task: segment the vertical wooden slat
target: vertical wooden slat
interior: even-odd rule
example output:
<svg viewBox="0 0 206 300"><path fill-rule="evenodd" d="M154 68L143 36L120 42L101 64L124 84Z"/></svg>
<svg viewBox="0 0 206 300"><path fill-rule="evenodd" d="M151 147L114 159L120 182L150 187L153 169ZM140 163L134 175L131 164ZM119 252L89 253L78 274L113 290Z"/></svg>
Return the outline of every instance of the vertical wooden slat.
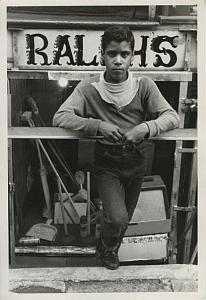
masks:
<svg viewBox="0 0 206 300"><path fill-rule="evenodd" d="M188 197L188 206L195 206L196 198L197 178L197 153L195 152L192 157L191 171L189 188ZM186 235L185 240L183 258L183 263L189 263L190 259L190 255L191 245L192 234L193 224L192 224ZM191 217L192 213L193 212L188 212L186 219L186 224L187 224ZM195 142L194 145L195 149L197 146L197 142Z"/></svg>
<svg viewBox="0 0 206 300"><path fill-rule="evenodd" d="M8 201L9 201L8 205L9 209L9 240L10 260L10 264L12 267L15 263L15 230L14 225L15 227L14 208L14 188L13 169L12 149L12 140L8 138L8 168L9 188ZM9 81L8 82L7 100L8 102L8 125L11 126L11 97Z"/></svg>
<svg viewBox="0 0 206 300"><path fill-rule="evenodd" d="M156 5L149 5L149 9L148 16L149 21L153 21L155 19L156 11Z"/></svg>
<svg viewBox="0 0 206 300"><path fill-rule="evenodd" d="M18 30L17 32L16 30L12 32L12 43L13 59L13 68L17 69L19 65L18 62Z"/></svg>
<svg viewBox="0 0 206 300"><path fill-rule="evenodd" d="M187 32L186 34L186 38L185 53L185 61L184 70L186 71L190 71L191 67L191 54L192 40L192 36L191 32Z"/></svg>
<svg viewBox="0 0 206 300"><path fill-rule="evenodd" d="M175 150L174 157L175 162L174 163L173 180L171 198L170 208L171 224L170 240L171 244L170 246L169 263L176 263L177 255L177 246L176 248L177 242L177 214L175 210L174 211L174 206L178 206L179 186L181 169L182 153L178 150L182 148L183 142L181 141L177 141ZM184 128L184 125L185 115L182 110L181 98L187 98L187 94L188 82L180 82L179 101L178 110L178 114L180 118L180 128Z"/></svg>

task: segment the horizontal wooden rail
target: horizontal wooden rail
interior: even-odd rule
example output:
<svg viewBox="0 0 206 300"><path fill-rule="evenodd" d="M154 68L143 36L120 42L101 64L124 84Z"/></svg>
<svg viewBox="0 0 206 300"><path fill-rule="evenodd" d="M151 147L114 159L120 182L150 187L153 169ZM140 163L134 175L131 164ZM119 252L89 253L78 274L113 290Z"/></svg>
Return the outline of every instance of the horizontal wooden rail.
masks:
<svg viewBox="0 0 206 300"><path fill-rule="evenodd" d="M82 80L94 77L95 76L99 76L103 69L98 71L92 70L87 69L83 70L82 69L70 71L63 70L57 71L48 70L44 70L39 67L36 69L28 69L8 70L8 79L44 79L57 80L62 77L72 81L78 80ZM134 70L130 71L137 77L142 76L147 76L156 81L186 81L184 82L192 81L192 72L184 71L142 71Z"/></svg>
<svg viewBox="0 0 206 300"><path fill-rule="evenodd" d="M38 127L34 128L26 127L8 127L8 138L15 139L72 139L70 140L79 139L102 139L102 136L86 136L82 133L79 132L57 127ZM182 129L178 129L172 130L168 132L163 133L158 136L149 139L156 140L177 140L181 141L185 140L190 140L192 141L197 140L197 129L186 128Z"/></svg>
<svg viewBox="0 0 206 300"><path fill-rule="evenodd" d="M187 24L197 24L197 16L158 16L158 20L159 20L161 24L175 24L173 23L180 24L180 23Z"/></svg>
<svg viewBox="0 0 206 300"><path fill-rule="evenodd" d="M62 15L57 17L53 15L49 17L46 15L39 15L35 14L35 15L24 14L24 18L22 18L22 14L9 14L7 21L9 30L15 30L15 28L21 29L28 28L30 29L35 28L47 28L78 29L82 28L93 29L104 29L109 26L114 25L124 25L128 26L133 29L142 29L156 27L159 25L159 21L142 21L123 19L125 20L116 20L114 17L111 21L106 17L103 18L101 17L98 18L93 16L90 20L88 18L77 16L66 16Z"/></svg>

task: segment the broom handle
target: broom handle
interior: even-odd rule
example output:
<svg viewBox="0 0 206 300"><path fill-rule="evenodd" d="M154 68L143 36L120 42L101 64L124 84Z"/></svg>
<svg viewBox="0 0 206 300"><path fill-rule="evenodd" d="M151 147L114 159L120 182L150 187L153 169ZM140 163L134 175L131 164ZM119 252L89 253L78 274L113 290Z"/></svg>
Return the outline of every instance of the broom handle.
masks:
<svg viewBox="0 0 206 300"><path fill-rule="evenodd" d="M64 227L65 235L68 235L68 230L65 217L64 204L63 205L62 193L61 184L59 179L57 176L57 182L59 194L60 204L62 216Z"/></svg>
<svg viewBox="0 0 206 300"><path fill-rule="evenodd" d="M46 168L43 163L43 162L39 145L39 139L37 139L36 141L35 139L38 155L38 156L40 164L40 171L39 169L41 181L44 195L45 200L48 212L48 219L50 223L52 219L52 212L50 199L50 195L48 183L47 176ZM35 127L33 120L28 120L30 127Z"/></svg>
<svg viewBox="0 0 206 300"><path fill-rule="evenodd" d="M69 175L70 179L73 183L75 187L75 189L78 189L77 183L75 179L73 174L70 169L62 154L56 144L53 140L49 141L46 141L46 142L48 146L59 162L63 168L65 172ZM35 114L37 121L38 124L36 125L39 126L46 127L46 125L41 117L37 104L31 96L29 96L27 100L27 101L29 104L33 113Z"/></svg>
<svg viewBox="0 0 206 300"><path fill-rule="evenodd" d="M70 208L72 209L73 213L73 215L69 215L71 219L74 224L78 224L79 220L79 216L73 204L73 202L70 195L69 194L62 180L55 167L50 158L41 141L39 139L39 142L40 146L49 162L55 174L59 180L69 200Z"/></svg>

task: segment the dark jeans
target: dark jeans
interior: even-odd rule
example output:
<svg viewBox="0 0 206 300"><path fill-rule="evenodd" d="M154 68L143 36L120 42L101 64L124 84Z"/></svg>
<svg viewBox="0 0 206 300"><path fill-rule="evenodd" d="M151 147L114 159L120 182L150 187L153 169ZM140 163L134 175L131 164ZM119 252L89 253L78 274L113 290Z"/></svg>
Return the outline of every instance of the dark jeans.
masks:
<svg viewBox="0 0 206 300"><path fill-rule="evenodd" d="M127 228L128 224L132 217L135 207L136 207L142 183L146 168L145 147L144 141L140 145L122 146L109 146L103 145L97 142L95 146L95 181L99 195L103 204L104 214L104 219L102 231L102 236L105 244L109 247L116 247L120 243Z"/></svg>

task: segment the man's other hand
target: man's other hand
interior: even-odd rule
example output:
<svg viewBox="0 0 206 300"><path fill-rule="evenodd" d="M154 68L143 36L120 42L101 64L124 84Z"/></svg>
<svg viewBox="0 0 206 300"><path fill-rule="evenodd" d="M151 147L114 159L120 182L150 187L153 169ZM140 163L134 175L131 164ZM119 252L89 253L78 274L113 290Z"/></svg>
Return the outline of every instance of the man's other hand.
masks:
<svg viewBox="0 0 206 300"><path fill-rule="evenodd" d="M149 132L149 128L148 127L145 123L141 123L125 133L123 137L123 142L128 143L137 143L141 141Z"/></svg>
<svg viewBox="0 0 206 300"><path fill-rule="evenodd" d="M106 122L102 121L99 126L99 127L98 131L100 135L102 135L108 140L111 142L121 142L123 136L119 127L108 122Z"/></svg>

